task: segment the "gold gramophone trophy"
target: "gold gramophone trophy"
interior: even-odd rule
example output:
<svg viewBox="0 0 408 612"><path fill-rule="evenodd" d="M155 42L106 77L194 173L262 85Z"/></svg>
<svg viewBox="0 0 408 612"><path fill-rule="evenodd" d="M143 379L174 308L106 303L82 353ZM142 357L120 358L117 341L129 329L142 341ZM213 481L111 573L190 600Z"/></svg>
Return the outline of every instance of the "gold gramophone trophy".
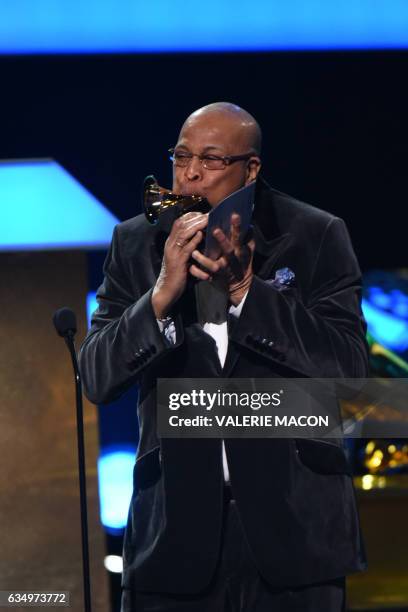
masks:
<svg viewBox="0 0 408 612"><path fill-rule="evenodd" d="M177 208L179 216L191 211L208 212L210 206L206 198L196 195L182 195L176 194L165 188L159 186L156 179L152 174L145 178L143 186L143 203L145 215L150 224L156 224L160 215L170 208L175 207Z"/></svg>

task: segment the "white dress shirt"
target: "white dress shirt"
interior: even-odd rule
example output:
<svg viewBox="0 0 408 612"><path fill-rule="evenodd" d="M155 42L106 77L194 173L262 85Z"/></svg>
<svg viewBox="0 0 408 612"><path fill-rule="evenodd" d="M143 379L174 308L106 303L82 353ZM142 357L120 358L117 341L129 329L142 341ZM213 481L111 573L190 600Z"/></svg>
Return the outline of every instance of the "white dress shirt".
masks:
<svg viewBox="0 0 408 612"><path fill-rule="evenodd" d="M228 348L228 340L227 321L219 324L215 323L205 323L203 327L203 331L209 334L215 341L218 353L219 360L222 368L224 365ZM175 325L172 319L168 318L165 322L161 320L157 320L160 330L169 342L176 343L176 332ZM227 458L226 456L224 440L222 440L222 458L224 478L225 482L229 484L230 480ZM239 304L236 306L231 305L228 313L238 318L240 316L248 291L247 291Z"/></svg>

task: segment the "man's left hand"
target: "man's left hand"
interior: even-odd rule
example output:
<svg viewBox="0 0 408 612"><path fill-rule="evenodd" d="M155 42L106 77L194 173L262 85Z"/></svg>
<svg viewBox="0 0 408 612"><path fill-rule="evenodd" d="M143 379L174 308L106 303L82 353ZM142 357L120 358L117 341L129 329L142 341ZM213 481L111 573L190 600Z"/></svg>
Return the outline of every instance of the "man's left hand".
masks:
<svg viewBox="0 0 408 612"><path fill-rule="evenodd" d="M240 240L240 230L241 220L239 215L234 213L231 217L231 229L230 238L227 237L222 230L218 228L213 231L213 235L219 244L222 253L220 257L215 260L210 259L202 254L197 250L193 251L192 256L204 269L204 270L193 264L189 270L192 275L201 280L217 280L225 283L225 287L229 294L229 300L235 306L239 304L251 285L253 274L252 266L253 254L255 247L255 243L253 239L243 244Z"/></svg>

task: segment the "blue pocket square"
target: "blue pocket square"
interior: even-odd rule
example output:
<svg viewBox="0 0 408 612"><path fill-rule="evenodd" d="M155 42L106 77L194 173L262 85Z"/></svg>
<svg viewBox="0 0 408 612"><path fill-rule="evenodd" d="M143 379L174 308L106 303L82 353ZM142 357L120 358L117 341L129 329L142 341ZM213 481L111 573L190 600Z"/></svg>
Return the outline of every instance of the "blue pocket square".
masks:
<svg viewBox="0 0 408 612"><path fill-rule="evenodd" d="M295 275L293 271L288 267L284 267L276 271L274 279L267 281L278 290L282 290L289 287L294 285L295 279Z"/></svg>

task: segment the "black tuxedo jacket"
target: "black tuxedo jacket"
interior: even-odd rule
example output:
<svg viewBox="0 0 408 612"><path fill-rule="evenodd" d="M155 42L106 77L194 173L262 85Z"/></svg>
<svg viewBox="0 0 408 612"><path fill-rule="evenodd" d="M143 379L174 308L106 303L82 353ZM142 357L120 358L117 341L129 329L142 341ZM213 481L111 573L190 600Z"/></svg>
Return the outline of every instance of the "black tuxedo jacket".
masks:
<svg viewBox="0 0 408 612"><path fill-rule="evenodd" d="M163 377L197 378L202 377L365 377L368 373L368 357L365 336L366 330L360 307L360 271L343 220L270 188L262 179L258 179L253 219L256 247L254 261L255 275L240 316L230 333L226 363L221 369L214 341L197 323L193 289L189 287L172 312L176 327L176 343L171 347L161 335L151 304L151 290L159 273L166 233L162 227L149 225L142 214L117 226L104 267L105 279L98 292L99 306L80 352L80 365L86 394L93 403L110 402L131 385L140 383L138 413L140 428L140 441L134 473L134 487L124 545L123 586L140 590L175 593L197 592L207 586L214 571L220 544L223 482L221 439L158 439L156 432L156 378ZM366 568L353 485L344 451L340 444L306 439L225 439L225 443L233 492L247 540L260 573L273 587L304 585L340 576ZM295 273L295 283L282 291L272 284L276 271L287 266Z"/></svg>

